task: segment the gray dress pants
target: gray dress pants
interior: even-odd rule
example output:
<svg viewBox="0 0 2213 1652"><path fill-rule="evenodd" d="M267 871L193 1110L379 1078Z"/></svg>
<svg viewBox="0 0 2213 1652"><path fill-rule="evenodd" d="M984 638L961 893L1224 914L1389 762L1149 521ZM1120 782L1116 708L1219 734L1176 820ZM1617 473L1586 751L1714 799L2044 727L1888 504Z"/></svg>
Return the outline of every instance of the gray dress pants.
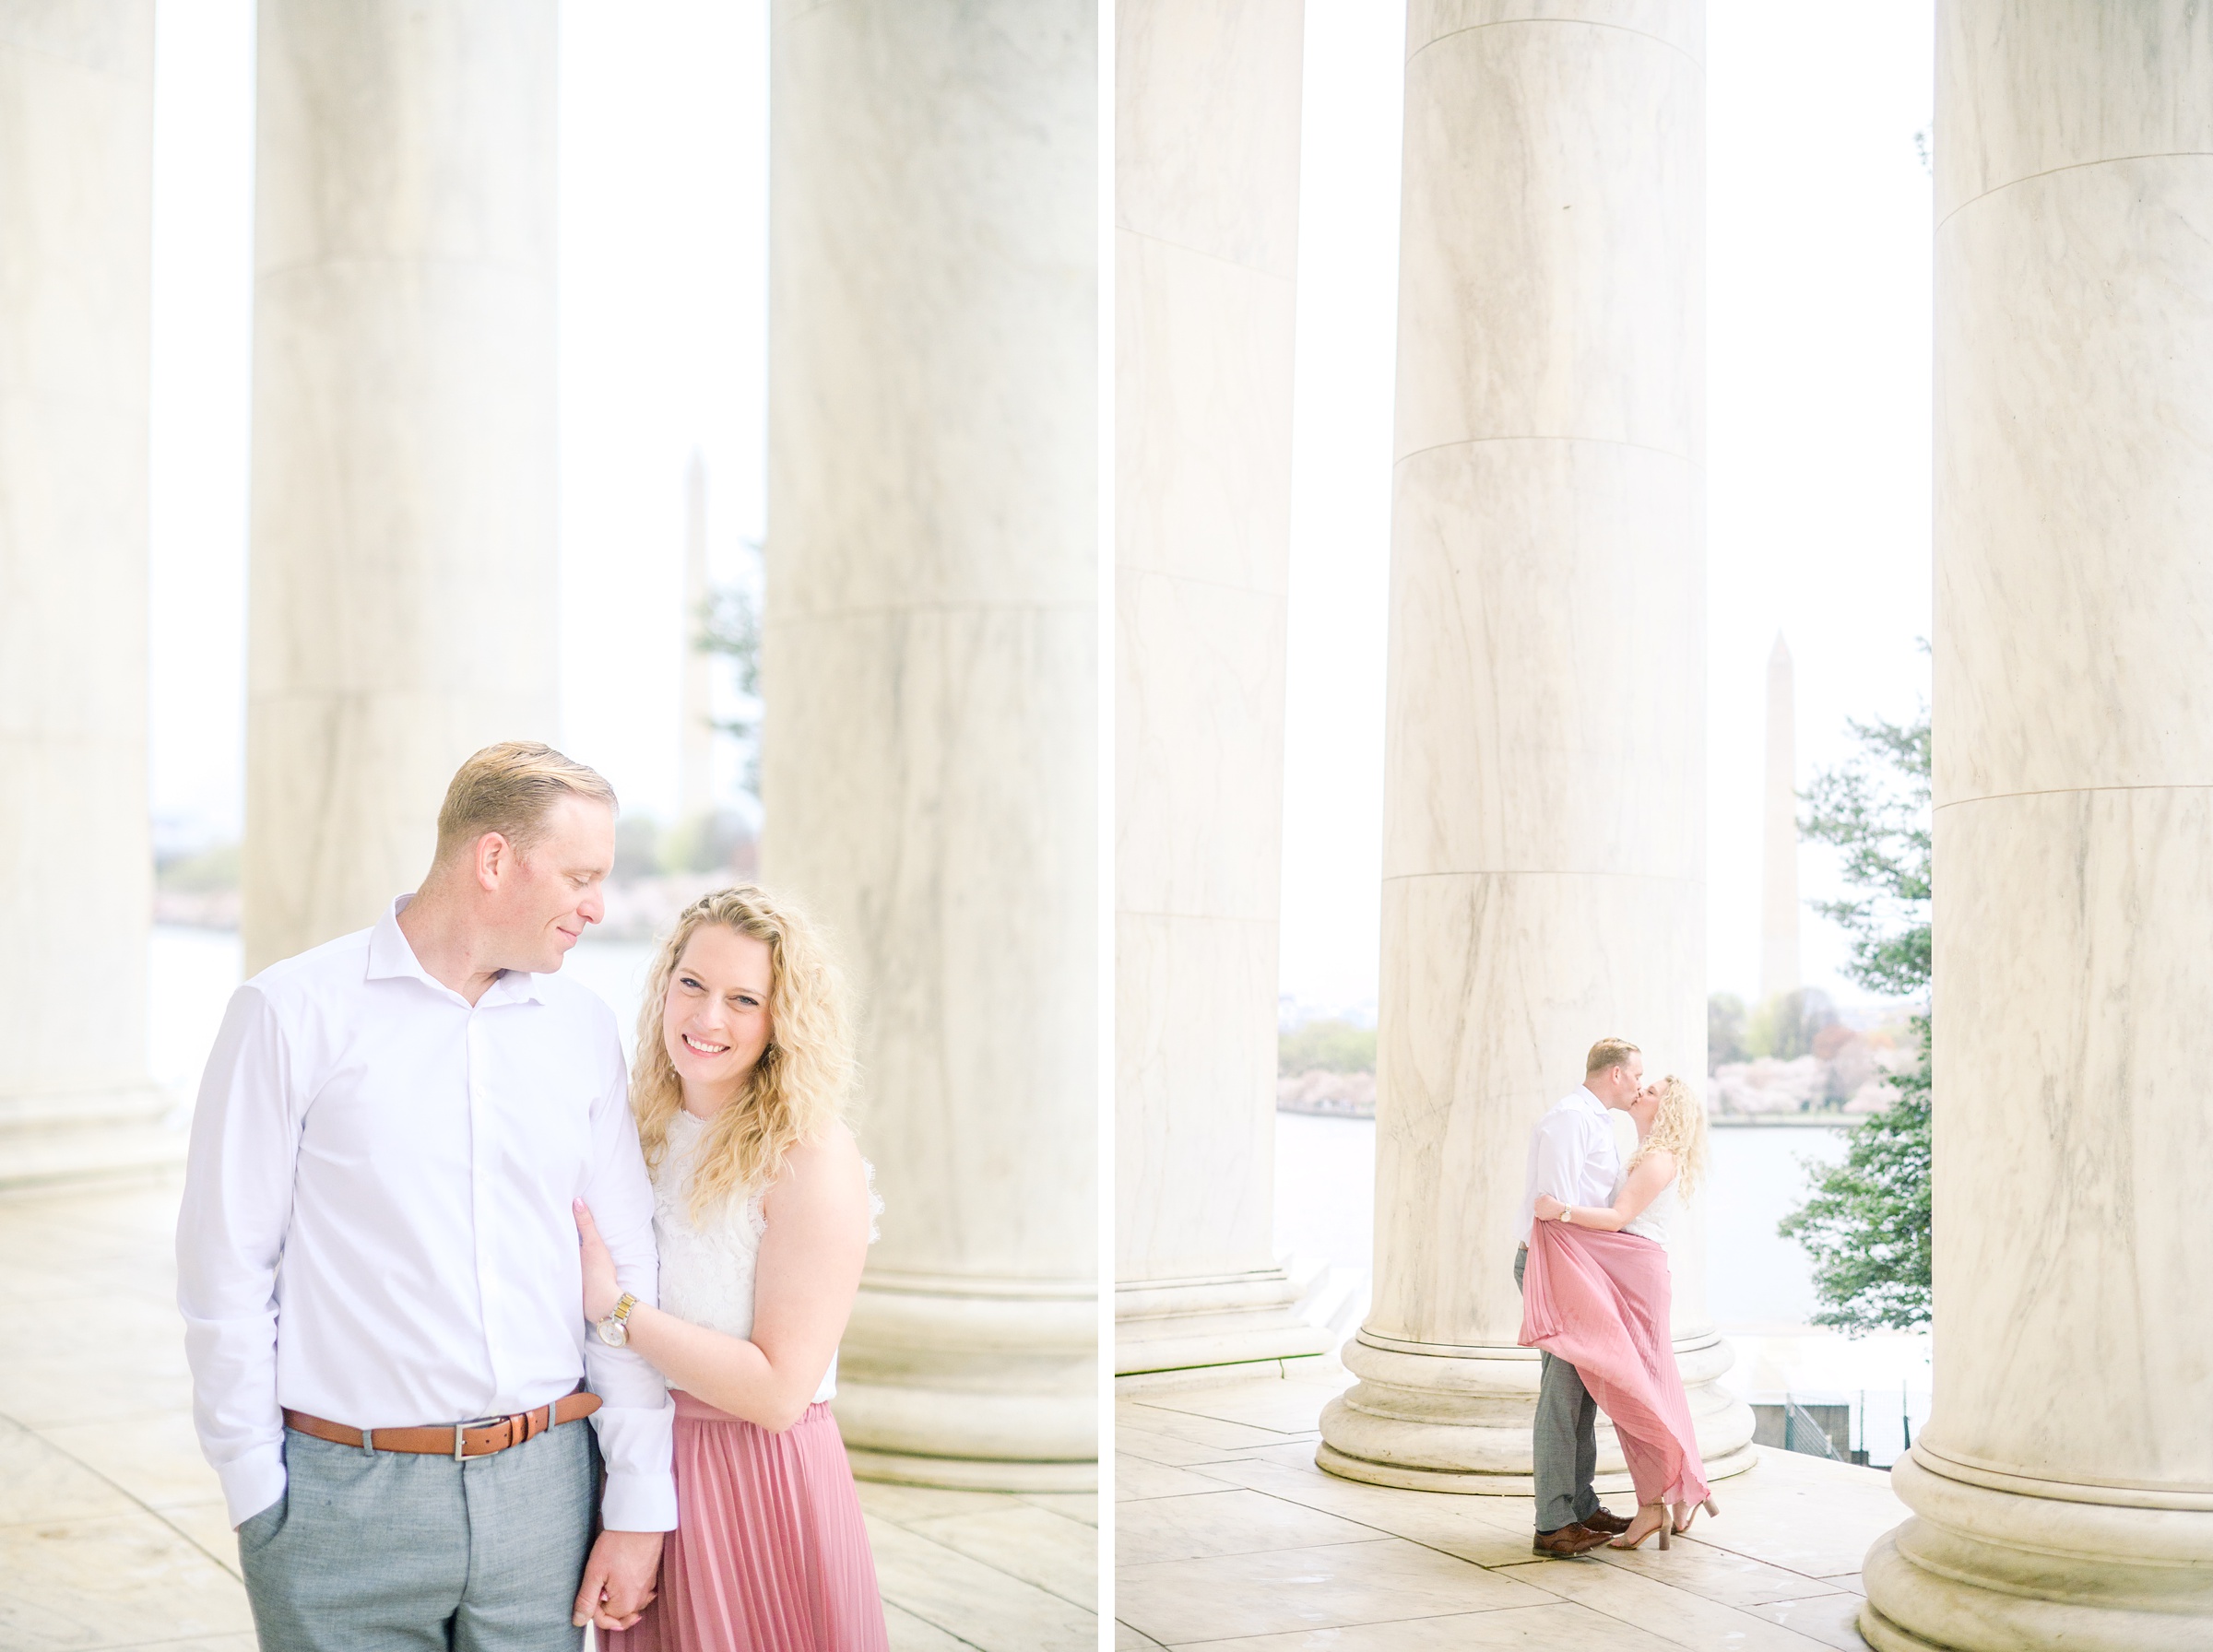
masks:
<svg viewBox="0 0 2213 1652"><path fill-rule="evenodd" d="M237 1530L243 1570L262 1652L575 1652L583 1636L570 1617L593 1536L598 1461L590 1424L579 1419L496 1454L457 1462L448 1457L368 1451L288 1431L284 1439L288 1482L284 1495Z"/></svg>
<svg viewBox="0 0 2213 1652"><path fill-rule="evenodd" d="M1541 1385L1534 1424L1533 1453L1537 1531L1546 1533L1580 1521L1602 1507L1594 1489L1596 1407L1574 1365L1545 1351L1541 1356ZM1521 1288L1527 1256L1525 1245L1517 1249L1513 1268L1518 1291Z"/></svg>

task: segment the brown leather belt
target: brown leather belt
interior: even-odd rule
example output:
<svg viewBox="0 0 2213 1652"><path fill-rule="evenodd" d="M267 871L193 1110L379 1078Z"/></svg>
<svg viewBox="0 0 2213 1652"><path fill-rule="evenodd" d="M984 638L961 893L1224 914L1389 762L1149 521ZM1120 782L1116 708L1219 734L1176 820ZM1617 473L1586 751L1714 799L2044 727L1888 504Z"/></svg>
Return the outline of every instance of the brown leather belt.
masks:
<svg viewBox="0 0 2213 1652"><path fill-rule="evenodd" d="M545 1407L526 1412L446 1426L381 1428L370 1432L369 1446L378 1451L448 1456L456 1460L489 1456L547 1433L550 1427L587 1417L600 1408L600 1398L594 1394L578 1390ZM358 1448L363 1445L362 1431L288 1409L282 1412L286 1427L327 1442Z"/></svg>

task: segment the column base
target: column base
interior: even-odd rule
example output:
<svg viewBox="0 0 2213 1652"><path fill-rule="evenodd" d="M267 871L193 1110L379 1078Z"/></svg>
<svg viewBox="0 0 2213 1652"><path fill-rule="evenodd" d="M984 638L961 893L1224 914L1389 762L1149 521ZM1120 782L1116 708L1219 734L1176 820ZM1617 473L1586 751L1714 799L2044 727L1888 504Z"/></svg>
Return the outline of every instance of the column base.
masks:
<svg viewBox="0 0 2213 1652"><path fill-rule="evenodd" d="M1303 1292L1281 1267L1244 1273L1124 1284L1117 1288L1116 1374L1118 1390L1124 1389L1124 1378L1167 1377L1180 1386L1251 1375L1281 1375L1280 1362L1320 1358L1331 1351L1335 1339L1326 1328L1309 1323L1297 1311Z"/></svg>
<svg viewBox="0 0 2213 1652"><path fill-rule="evenodd" d="M1534 1495L1533 1441L1540 1368L1538 1351L1516 1347L1446 1347L1399 1341L1364 1330L1343 1351L1344 1364L1361 1380L1324 1408L1316 1465L1343 1478L1412 1490L1509 1496ZM1733 1351L1710 1329L1678 1337L1675 1346L1710 1481L1746 1471L1758 1460L1752 1443L1755 1422L1749 1406L1717 1384L1734 1360ZM1602 1416L1597 1432L1597 1490L1615 1493L1631 1486L1614 1428Z"/></svg>
<svg viewBox="0 0 2213 1652"><path fill-rule="evenodd" d="M1876 1540L1863 1567L1867 1603L1861 1616L1861 1633L1880 1652L2011 1652L2046 1646L2089 1652L2180 1652L2213 1645L2213 1493L2077 1485L2027 1477L1950 1459L1924 1435L1892 1469L1893 1486L1916 1516Z"/></svg>
<svg viewBox="0 0 2213 1652"><path fill-rule="evenodd" d="M1096 1489L1096 1295L1090 1282L877 1273L865 1276L839 1352L838 1390L833 1404L857 1476L960 1489L1023 1491Z"/></svg>
<svg viewBox="0 0 2213 1652"><path fill-rule="evenodd" d="M1097 1462L1029 1462L942 1457L881 1452L847 1446L847 1460L856 1478L872 1481L944 1489L1018 1493L1095 1493L1099 1489Z"/></svg>
<svg viewBox="0 0 2213 1652"><path fill-rule="evenodd" d="M182 1123L169 1120L178 1110L175 1099L150 1082L73 1094L0 1097L0 1193L31 1191L145 1177L181 1170L186 1157L188 1132Z"/></svg>

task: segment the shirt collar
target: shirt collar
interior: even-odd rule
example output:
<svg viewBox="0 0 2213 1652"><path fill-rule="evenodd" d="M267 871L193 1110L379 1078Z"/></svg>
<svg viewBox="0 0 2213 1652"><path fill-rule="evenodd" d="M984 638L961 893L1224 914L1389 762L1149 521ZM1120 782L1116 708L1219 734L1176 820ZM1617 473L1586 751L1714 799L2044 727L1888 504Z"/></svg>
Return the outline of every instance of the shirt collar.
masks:
<svg viewBox="0 0 2213 1652"><path fill-rule="evenodd" d="M415 978L445 996L456 998L460 996L422 968L396 919L415 896L410 892L395 897L372 930L366 979ZM479 1000L477 1008L516 1002L544 1003L539 976L528 971L508 970L503 971Z"/></svg>
<svg viewBox="0 0 2213 1652"><path fill-rule="evenodd" d="M1604 1103L1591 1091L1586 1084L1581 1086L1568 1098L1570 1103L1586 1111L1603 1118L1608 1111Z"/></svg>

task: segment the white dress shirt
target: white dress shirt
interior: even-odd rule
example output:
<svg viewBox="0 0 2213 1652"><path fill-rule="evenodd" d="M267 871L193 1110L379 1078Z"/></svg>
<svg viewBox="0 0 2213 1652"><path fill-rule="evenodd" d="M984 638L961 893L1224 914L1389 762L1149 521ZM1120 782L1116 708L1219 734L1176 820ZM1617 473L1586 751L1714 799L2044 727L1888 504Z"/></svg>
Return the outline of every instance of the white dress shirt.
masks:
<svg viewBox="0 0 2213 1652"><path fill-rule="evenodd" d="M588 989L553 974L505 972L473 1006L422 970L396 921L405 895L374 926L269 967L235 992L207 1064L195 1115L178 1236L179 1287L201 1445L221 1481L233 1526L274 1504L284 1489L282 1408L359 1428L441 1425L545 1407L586 1379L604 1402L592 1420L608 1470L601 1516L610 1529L673 1529L672 1410L662 1379L632 1351L606 1348L585 1323L572 1199L586 1200L613 1255L623 1289L655 1302L654 1201L637 1141L614 1016Z"/></svg>
<svg viewBox="0 0 2213 1652"><path fill-rule="evenodd" d="M1525 1243L1534 1219L1534 1202L1542 1193L1570 1206L1597 1207L1611 1205L1620 1169L1619 1153L1606 1106L1588 1087L1580 1087L1545 1111L1533 1131L1528 1152L1525 1191L1515 1235Z"/></svg>

